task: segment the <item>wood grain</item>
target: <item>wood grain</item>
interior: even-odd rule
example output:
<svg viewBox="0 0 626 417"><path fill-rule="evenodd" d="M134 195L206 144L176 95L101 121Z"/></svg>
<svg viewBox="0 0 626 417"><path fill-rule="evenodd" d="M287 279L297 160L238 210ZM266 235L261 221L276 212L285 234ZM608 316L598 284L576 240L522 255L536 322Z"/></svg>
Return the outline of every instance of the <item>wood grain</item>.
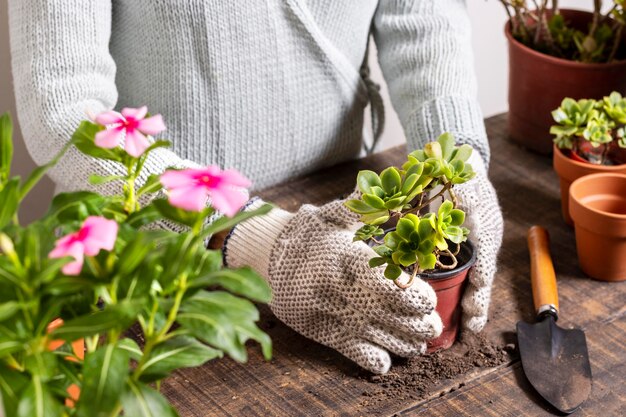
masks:
<svg viewBox="0 0 626 417"><path fill-rule="evenodd" d="M405 412L427 416L459 415L496 416L542 415L549 412L525 380L516 359L508 366L486 369L476 369L451 381L444 381L427 400L383 401L372 404L362 401L362 395L373 385L356 366L333 351L299 335L274 318L266 308L261 308L266 329L274 341L274 359L268 363L263 360L258 346L251 346L249 362L241 365L229 359L213 361L199 368L178 371L163 384L163 391L183 416L334 416L389 415ZM547 228L551 237L551 248L559 287L561 327L575 326L587 329L594 379L592 398L586 403L581 415L625 415L626 389L624 382L626 355L625 343L626 283L608 283L587 279L577 266L574 233L561 219L558 180L552 169L551 159L530 153L505 140L506 116L502 115L486 120L492 151L490 177L497 190L505 219L505 236L499 259L499 270L494 284L490 319L485 330L486 335L503 343L515 342L514 326L518 320L533 321L534 314L530 282L530 266L525 234L531 225L540 224ZM329 168L260 193L263 198L289 210L296 210L302 203L321 204L352 191L358 169L381 170L389 165L398 164L405 158L406 148L399 147L370 157Z"/></svg>

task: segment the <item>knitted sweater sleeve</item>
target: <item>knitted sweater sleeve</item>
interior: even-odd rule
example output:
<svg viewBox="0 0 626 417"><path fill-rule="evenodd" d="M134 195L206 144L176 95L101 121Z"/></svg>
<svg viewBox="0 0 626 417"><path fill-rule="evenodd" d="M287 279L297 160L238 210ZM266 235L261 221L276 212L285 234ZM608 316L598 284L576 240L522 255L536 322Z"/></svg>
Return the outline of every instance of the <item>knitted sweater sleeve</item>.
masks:
<svg viewBox="0 0 626 417"><path fill-rule="evenodd" d="M86 112L96 113L113 108L117 100L117 91L115 83L115 64L108 50L111 27L111 0L83 0L76 2L61 0L9 0L9 16L12 65L19 121L26 145L29 152L37 164L44 164L70 139L73 132L82 120L86 119ZM62 190L72 190L89 188L87 180L90 174L111 175L123 174L116 164L85 157L73 148L49 174ZM190 161L183 160L167 149L160 149L151 153L144 170L144 178L153 173L159 173L169 166L185 167L195 165ZM115 189L100 185L98 191L111 194ZM137 107L150 103L136 103Z"/></svg>
<svg viewBox="0 0 626 417"><path fill-rule="evenodd" d="M471 30L465 0L381 0L374 19L374 36L378 51L378 58L390 91L392 102L399 115L410 146L414 149L422 146L444 132L452 132L460 141L471 145L480 152L487 164L489 160L489 149L482 115L477 99L477 85L473 68L473 60L470 34Z"/></svg>

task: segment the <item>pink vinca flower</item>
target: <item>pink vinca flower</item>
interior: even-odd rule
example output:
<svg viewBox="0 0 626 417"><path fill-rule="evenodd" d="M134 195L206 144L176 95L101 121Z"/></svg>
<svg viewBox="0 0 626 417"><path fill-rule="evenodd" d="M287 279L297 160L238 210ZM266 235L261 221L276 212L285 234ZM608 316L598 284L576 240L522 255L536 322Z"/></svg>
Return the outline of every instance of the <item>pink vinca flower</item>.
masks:
<svg viewBox="0 0 626 417"><path fill-rule="evenodd" d="M169 201L171 205L189 211L201 211L206 207L207 197L211 198L212 206L227 216L234 216L247 200L247 193L242 189L250 186L251 182L237 171L233 170L226 170L222 171L215 165L202 169L169 170L162 174L160 178L161 183L169 192Z"/></svg>
<svg viewBox="0 0 626 417"><path fill-rule="evenodd" d="M103 217L93 216L89 216L84 222L81 228L76 232L65 236L57 241L55 247L49 254L49 258L60 258L69 256L74 258L74 261L69 262L62 268L62 272L67 275L78 275L81 271L85 255L90 256L95 256L103 249L109 251L113 249L118 231L118 224L113 220L109 220Z"/></svg>
<svg viewBox="0 0 626 417"><path fill-rule="evenodd" d="M106 129L97 133L95 137L95 144L100 147L109 149L118 146L125 133L125 149L127 153L134 157L138 157L142 155L149 146L150 143L146 135L154 136L166 129L161 115L159 114L146 118L147 110L147 106L136 108L125 108L119 113L115 111L106 111L96 116L95 121L99 124L106 126Z"/></svg>

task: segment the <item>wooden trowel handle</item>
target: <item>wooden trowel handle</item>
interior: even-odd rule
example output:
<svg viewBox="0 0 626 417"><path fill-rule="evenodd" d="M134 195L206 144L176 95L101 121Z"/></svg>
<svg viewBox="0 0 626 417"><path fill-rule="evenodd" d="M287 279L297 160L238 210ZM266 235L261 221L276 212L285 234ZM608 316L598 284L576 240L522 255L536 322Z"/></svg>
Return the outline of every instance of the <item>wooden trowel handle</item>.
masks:
<svg viewBox="0 0 626 417"><path fill-rule="evenodd" d="M556 320L558 312L558 296L555 272L550 253L548 232L545 228L535 225L530 228L528 232L528 244L531 262L531 281L534 304L537 315L547 314L545 313L553 314Z"/></svg>

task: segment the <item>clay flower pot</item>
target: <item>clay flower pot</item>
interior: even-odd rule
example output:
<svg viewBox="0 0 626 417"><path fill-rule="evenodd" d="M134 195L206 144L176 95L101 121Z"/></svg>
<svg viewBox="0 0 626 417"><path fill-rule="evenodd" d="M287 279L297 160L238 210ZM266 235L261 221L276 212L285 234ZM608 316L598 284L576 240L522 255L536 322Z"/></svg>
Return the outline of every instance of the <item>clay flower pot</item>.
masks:
<svg viewBox="0 0 626 417"><path fill-rule="evenodd" d="M558 107L565 96L576 99L587 98L600 99L613 91L626 92L626 60L612 63L596 64L582 63L554 57L534 50L517 41L512 35L509 22L504 28L509 48L509 111L508 115L509 135L512 140L531 150L546 154L552 152L552 138L548 131L554 123L550 112ZM592 14L584 11L561 9L561 15L574 26L584 30L591 21Z"/></svg>
<svg viewBox="0 0 626 417"><path fill-rule="evenodd" d="M564 151L554 146L553 159L553 166L560 179L562 214L566 223L571 225L573 222L570 216L569 201L570 185L579 178L587 175L599 173L613 173L626 174L626 164L609 166L610 165L599 165L572 159L570 155L566 155Z"/></svg>
<svg viewBox="0 0 626 417"><path fill-rule="evenodd" d="M581 269L592 278L605 281L626 281L626 175L613 173L599 173L580 178L573 182L570 188L569 200L571 217L574 221L578 256Z"/></svg>
<svg viewBox="0 0 626 417"><path fill-rule="evenodd" d="M443 325L443 330L440 336L428 342L427 352L431 353L436 351L450 348L456 340L462 313L461 302L465 287L466 280L471 267L476 263L476 254L473 245L468 241L461 244L461 249L457 256L458 262L457 268L447 271L439 271L420 274L420 278L429 283L433 288L437 295L437 303L436 310L440 315Z"/></svg>

